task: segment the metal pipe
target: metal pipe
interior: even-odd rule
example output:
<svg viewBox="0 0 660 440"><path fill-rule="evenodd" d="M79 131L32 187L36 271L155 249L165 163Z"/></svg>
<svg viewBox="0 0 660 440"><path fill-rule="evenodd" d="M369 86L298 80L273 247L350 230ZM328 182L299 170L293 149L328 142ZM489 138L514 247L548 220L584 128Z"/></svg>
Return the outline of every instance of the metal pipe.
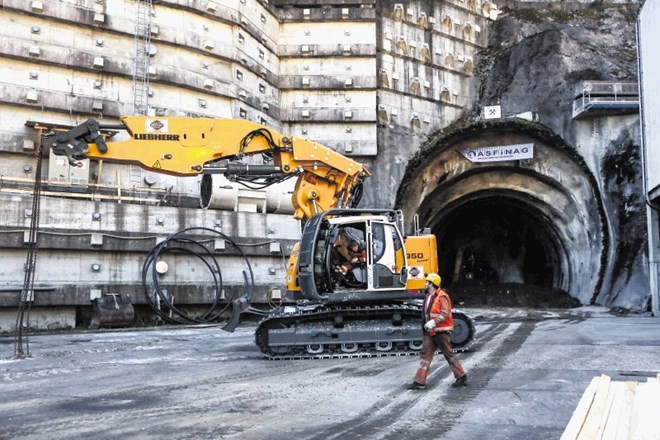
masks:
<svg viewBox="0 0 660 440"><path fill-rule="evenodd" d="M235 175L266 176L279 175L283 173L280 167L272 165L260 165L238 164L231 163L224 167L205 167L203 173L204 174L216 174Z"/></svg>

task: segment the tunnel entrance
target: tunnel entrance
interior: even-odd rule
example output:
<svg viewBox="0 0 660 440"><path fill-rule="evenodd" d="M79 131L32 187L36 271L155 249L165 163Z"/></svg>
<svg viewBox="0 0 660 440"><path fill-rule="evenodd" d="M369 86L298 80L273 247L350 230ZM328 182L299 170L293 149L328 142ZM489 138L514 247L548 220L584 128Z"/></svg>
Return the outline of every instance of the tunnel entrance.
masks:
<svg viewBox="0 0 660 440"><path fill-rule="evenodd" d="M577 152L543 125L503 121L490 123L479 122L431 140L410 163L397 194L397 204L408 218L417 214L420 226L429 228L437 236L439 269L443 284L457 304L473 306L492 306L567 307L592 303L602 285L605 257L609 243L602 200L595 178ZM489 156L483 151L507 152L523 146L534 153L523 159Z"/></svg>
<svg viewBox="0 0 660 440"><path fill-rule="evenodd" d="M468 204L458 209L432 229L438 240L438 246L445 258L440 263L440 270L445 286L449 287L456 282L469 281L533 284L547 286L553 286L553 275L552 260L557 261L549 254L553 247L548 238L547 227L534 218L521 207L501 196L495 196Z"/></svg>
<svg viewBox="0 0 660 440"><path fill-rule="evenodd" d="M578 305L579 301L572 298L564 290L553 287L559 284L560 270L560 246L557 242L558 238L552 227L533 207L501 194L491 194L463 204L432 226L431 231L438 238L439 270L445 289L450 292L455 302L474 306L495 305L502 306L561 307Z"/></svg>

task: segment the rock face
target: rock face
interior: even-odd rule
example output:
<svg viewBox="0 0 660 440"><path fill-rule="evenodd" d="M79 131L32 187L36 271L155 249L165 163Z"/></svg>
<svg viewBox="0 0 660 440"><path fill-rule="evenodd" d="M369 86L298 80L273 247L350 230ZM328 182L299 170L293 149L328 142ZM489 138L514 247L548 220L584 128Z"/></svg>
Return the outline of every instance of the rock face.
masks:
<svg viewBox="0 0 660 440"><path fill-rule="evenodd" d="M573 119L572 104L575 98L582 95L582 81L637 81L635 22L638 4L610 5L597 2L587 6L575 4L575 10L521 8L519 2L515 8L505 8L502 15L491 27L488 49L482 52L476 71L477 78L473 113L477 114L483 106L500 104L504 117L530 111L537 113L541 123L554 131L582 155L599 184L611 236L609 253L603 257L604 277L600 292L594 293L594 302L639 309L648 293L648 278L646 266L647 242L638 120L635 115L623 116L612 114L591 116L578 120Z"/></svg>
<svg viewBox="0 0 660 440"><path fill-rule="evenodd" d="M527 9L505 9L503 14L490 29L489 48L480 54L476 70L477 82L477 96L474 108L477 112L482 105L501 104L505 116L529 111L536 111L541 117L541 122L560 135L570 143L575 143L572 127L571 105L583 80L600 81L637 81L635 26L636 5L614 6L594 5L588 8L569 12L562 11Z"/></svg>

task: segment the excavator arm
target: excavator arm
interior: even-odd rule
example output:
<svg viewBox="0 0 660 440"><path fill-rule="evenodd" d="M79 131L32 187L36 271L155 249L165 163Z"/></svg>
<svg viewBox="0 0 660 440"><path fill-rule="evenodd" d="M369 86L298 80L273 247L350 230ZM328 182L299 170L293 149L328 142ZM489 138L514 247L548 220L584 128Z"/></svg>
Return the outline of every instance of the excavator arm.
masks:
<svg viewBox="0 0 660 440"><path fill-rule="evenodd" d="M355 207L361 194L362 179L370 175L369 171L359 163L313 141L283 135L265 126L245 120L203 118L127 116L121 118L122 124L104 126L91 119L66 131L55 131L44 136L45 141L54 154L66 155L71 164L75 164L85 157L120 163L134 163L149 171L180 176L192 176L202 174L226 174L230 176L273 176L300 175L293 194L294 218L304 219L333 208ZM272 165L244 165L230 163L226 166L218 166L219 161L238 161L244 157L263 154ZM119 141L111 141L102 134L104 129L119 129L127 132L130 138Z"/></svg>

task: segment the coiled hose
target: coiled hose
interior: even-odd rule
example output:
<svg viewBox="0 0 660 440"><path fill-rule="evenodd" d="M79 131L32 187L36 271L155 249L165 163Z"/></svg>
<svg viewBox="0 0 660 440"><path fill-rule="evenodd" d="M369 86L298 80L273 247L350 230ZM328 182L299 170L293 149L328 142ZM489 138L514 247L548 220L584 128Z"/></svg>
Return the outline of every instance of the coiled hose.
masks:
<svg viewBox="0 0 660 440"><path fill-rule="evenodd" d="M229 237L221 232L209 228L199 227L193 227L184 229L168 237L153 248L146 258L142 268L142 280L145 296L156 314L166 322L174 324L202 324L218 322L229 308L233 306L231 322L224 328L228 331L233 331L238 322L238 314L246 311L258 314L265 314L250 307L254 292L254 274L250 263L242 249ZM161 288L155 265L167 251L188 254L200 260L210 273L213 279L214 291L214 301L202 315L194 317L174 305L168 296ZM247 267L247 273L244 269L245 292L239 299L234 291L223 306L220 303L223 287L222 273L218 261L209 249L200 242L189 236L205 234L204 241L210 241L208 234L220 237L235 247L244 260ZM148 282L151 271L151 284ZM163 310L163 304L167 310Z"/></svg>

